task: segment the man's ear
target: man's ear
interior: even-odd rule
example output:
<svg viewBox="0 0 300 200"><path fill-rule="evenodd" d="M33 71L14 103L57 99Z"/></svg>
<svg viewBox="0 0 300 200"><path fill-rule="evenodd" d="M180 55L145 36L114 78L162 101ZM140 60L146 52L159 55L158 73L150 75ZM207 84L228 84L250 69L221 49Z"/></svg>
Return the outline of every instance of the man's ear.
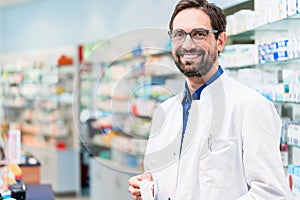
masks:
<svg viewBox="0 0 300 200"><path fill-rule="evenodd" d="M222 32L218 35L217 44L217 49L220 53L222 51L225 45L227 37L226 32Z"/></svg>

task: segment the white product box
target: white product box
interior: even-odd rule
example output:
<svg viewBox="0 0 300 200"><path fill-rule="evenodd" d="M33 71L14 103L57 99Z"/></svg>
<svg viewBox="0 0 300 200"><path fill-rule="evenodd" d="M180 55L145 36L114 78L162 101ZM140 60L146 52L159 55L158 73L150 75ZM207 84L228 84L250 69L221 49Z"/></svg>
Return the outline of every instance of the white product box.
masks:
<svg viewBox="0 0 300 200"><path fill-rule="evenodd" d="M255 27L257 27L268 23L267 13L266 10L268 10L268 6L267 8L268 2L266 1L258 0L254 0L255 19Z"/></svg>
<svg viewBox="0 0 300 200"><path fill-rule="evenodd" d="M287 17L287 6L288 0L267 0L263 1L259 0L255 0L254 3L255 16L255 20L256 26L260 26L265 24L279 20L283 18ZM295 7L291 7L290 13L292 13L294 9L296 8L296 4L295 3ZM289 3L293 6L293 2ZM293 0L291 1L296 1L297 0Z"/></svg>
<svg viewBox="0 0 300 200"><path fill-rule="evenodd" d="M252 69L248 68L250 69L243 69L239 70L238 75L237 81L238 79L238 81L243 83L251 87L254 84L258 84L258 85L262 83L262 70L258 69Z"/></svg>
<svg viewBox="0 0 300 200"><path fill-rule="evenodd" d="M226 32L228 36L233 35L236 31L235 32L234 28L236 25L234 15L228 15L226 18L227 24L226 28Z"/></svg>
<svg viewBox="0 0 300 200"><path fill-rule="evenodd" d="M278 71L274 70L263 70L263 79L262 77L263 84L277 84L279 82L278 77Z"/></svg>
<svg viewBox="0 0 300 200"><path fill-rule="evenodd" d="M258 59L257 50L257 46L254 44L245 44L241 45L234 45L226 46L224 49L222 57L222 61L221 63L224 68L229 67L239 67L249 65L257 64Z"/></svg>
<svg viewBox="0 0 300 200"><path fill-rule="evenodd" d="M284 85L282 84L278 84L275 88L276 97L276 101L282 102L283 100L284 102Z"/></svg>
<svg viewBox="0 0 300 200"><path fill-rule="evenodd" d="M253 29L254 28L255 18L255 13L253 10L249 10L245 9L243 10L241 10L233 14L235 19L233 25L236 25L236 27L234 27L234 32L235 34L238 33Z"/></svg>
<svg viewBox="0 0 300 200"><path fill-rule="evenodd" d="M293 134L292 132L293 138L293 145L298 146L296 147L300 146L299 143L299 139L298 141L299 135L299 125L294 125L293 128Z"/></svg>
<svg viewBox="0 0 300 200"><path fill-rule="evenodd" d="M287 2L286 1L287 7L287 15L290 16L295 15L297 12L297 0L286 0Z"/></svg>
<svg viewBox="0 0 300 200"><path fill-rule="evenodd" d="M282 80L284 84L289 84L293 82L294 82L294 70L290 69L283 69L282 72Z"/></svg>
<svg viewBox="0 0 300 200"><path fill-rule="evenodd" d="M287 9L286 0L267 0L266 2L267 6L266 10L267 14L267 22L270 23L281 19L286 17L287 15Z"/></svg>
<svg viewBox="0 0 300 200"><path fill-rule="evenodd" d="M299 193L300 191L300 177L299 177L295 175L291 176L293 177L292 192L295 193Z"/></svg>
<svg viewBox="0 0 300 200"><path fill-rule="evenodd" d="M288 0L276 0L280 3L278 4L279 8L279 19L282 19L287 17L287 8L286 1Z"/></svg>
<svg viewBox="0 0 300 200"><path fill-rule="evenodd" d="M21 134L20 130L14 129L10 129L12 130L9 130L7 141L6 152L7 162L11 163L15 163L19 164L21 161Z"/></svg>

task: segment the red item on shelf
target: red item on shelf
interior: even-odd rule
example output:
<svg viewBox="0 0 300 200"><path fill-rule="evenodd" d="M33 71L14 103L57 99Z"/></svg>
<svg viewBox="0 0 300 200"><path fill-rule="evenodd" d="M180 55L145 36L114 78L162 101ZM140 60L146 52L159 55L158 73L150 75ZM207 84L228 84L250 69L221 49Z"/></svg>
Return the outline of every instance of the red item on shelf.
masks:
<svg viewBox="0 0 300 200"><path fill-rule="evenodd" d="M71 57L69 57L65 55L61 55L57 62L58 67L59 66L68 65L72 65L73 63L73 58Z"/></svg>
<svg viewBox="0 0 300 200"><path fill-rule="evenodd" d="M82 63L83 61L83 45L79 45L78 48L78 55L79 63Z"/></svg>
<svg viewBox="0 0 300 200"><path fill-rule="evenodd" d="M56 144L56 148L59 150L65 150L66 148L66 144L63 142L59 142Z"/></svg>
<svg viewBox="0 0 300 200"><path fill-rule="evenodd" d="M292 175L289 175L289 188L291 192L292 190L293 183L292 176Z"/></svg>

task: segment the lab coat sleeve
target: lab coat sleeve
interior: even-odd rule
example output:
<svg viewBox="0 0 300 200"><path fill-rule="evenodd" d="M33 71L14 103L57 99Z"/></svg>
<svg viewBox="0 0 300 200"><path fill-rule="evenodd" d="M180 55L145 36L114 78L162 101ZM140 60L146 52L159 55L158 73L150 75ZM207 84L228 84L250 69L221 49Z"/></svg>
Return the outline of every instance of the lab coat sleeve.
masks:
<svg viewBox="0 0 300 200"><path fill-rule="evenodd" d="M274 200L281 199L286 199L287 191L287 184L282 165L282 162L279 148L281 129L281 121L273 104L266 99L262 101L257 101L252 103L247 110L243 123L242 131L243 153L243 164L247 183L249 188L249 192L238 199L239 200L253 200L270 199Z"/></svg>
<svg viewBox="0 0 300 200"><path fill-rule="evenodd" d="M144 161L144 166L146 171L151 173L152 175L154 186L154 200L168 200L168 197L164 195L160 192L159 184L159 180L158 178L153 171L157 169L159 165L159 159L156 157L149 157L149 154L159 150L159 148L156 144L155 139L155 135L162 125L164 121L165 115L165 111L160 105L155 111L152 119L152 123L150 131L150 137L149 137L146 151ZM153 155L157 155L159 154L155 154Z"/></svg>

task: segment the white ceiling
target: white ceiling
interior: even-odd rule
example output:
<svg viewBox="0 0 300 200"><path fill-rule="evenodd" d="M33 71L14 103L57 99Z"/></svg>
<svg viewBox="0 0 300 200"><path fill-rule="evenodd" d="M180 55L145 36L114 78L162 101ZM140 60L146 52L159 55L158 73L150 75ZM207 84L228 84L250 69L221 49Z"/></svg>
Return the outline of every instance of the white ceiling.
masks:
<svg viewBox="0 0 300 200"><path fill-rule="evenodd" d="M36 0L0 0L0 8L3 8L11 6L15 6L21 4L27 3L35 1L38 1Z"/></svg>
<svg viewBox="0 0 300 200"><path fill-rule="evenodd" d="M35 1L41 1L39 0L0 0L0 8L10 7L11 6L15 6L21 4L27 3ZM209 2L213 2L217 4L219 6L224 9L246 1L250 1L248 0L233 0L229 1L219 0L208 0Z"/></svg>

